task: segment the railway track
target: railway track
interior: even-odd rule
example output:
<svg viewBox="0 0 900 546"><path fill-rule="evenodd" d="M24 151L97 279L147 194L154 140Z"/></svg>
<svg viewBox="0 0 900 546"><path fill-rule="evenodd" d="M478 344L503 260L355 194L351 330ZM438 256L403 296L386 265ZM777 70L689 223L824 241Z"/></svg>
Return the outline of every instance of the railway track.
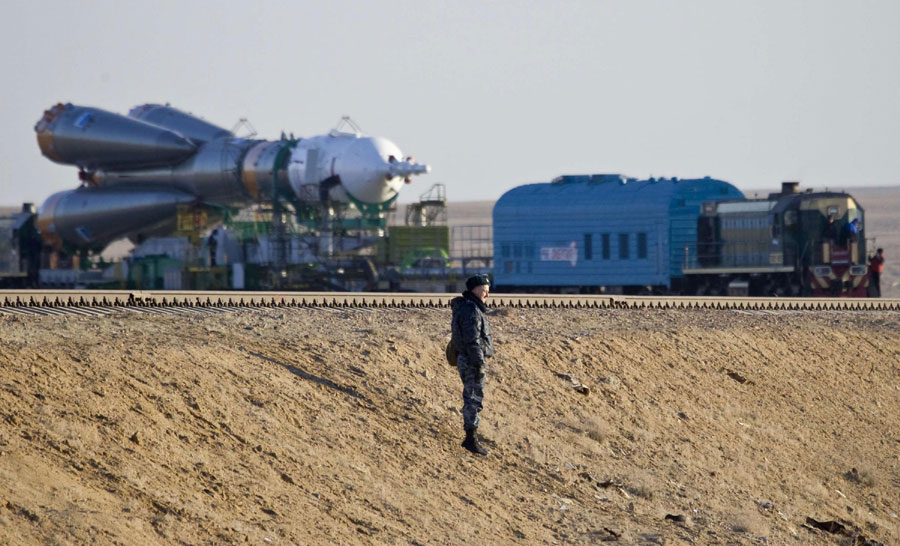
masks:
<svg viewBox="0 0 900 546"><path fill-rule="evenodd" d="M445 308L456 294L299 292L168 291L90 290L0 290L0 314L81 315L100 315L129 311L152 314L215 313L261 308L363 309L396 308ZM515 308L629 309L757 310L762 311L900 311L900 299L845 299L805 298L801 299L592 295L539 295L493 294L489 300L489 306Z"/></svg>

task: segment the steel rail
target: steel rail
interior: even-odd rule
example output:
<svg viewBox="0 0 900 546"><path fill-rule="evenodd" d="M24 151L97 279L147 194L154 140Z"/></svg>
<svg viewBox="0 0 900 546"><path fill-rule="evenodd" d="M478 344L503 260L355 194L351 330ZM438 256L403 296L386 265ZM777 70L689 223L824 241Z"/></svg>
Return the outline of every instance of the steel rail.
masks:
<svg viewBox="0 0 900 546"><path fill-rule="evenodd" d="M262 307L341 308L445 308L457 294L437 293L376 293L211 291L69 290L0 290L0 312L39 311L49 314L67 309L106 312L125 309L150 312L175 312L179 309L222 311ZM900 311L900 299L795 298L702 297L594 295L493 294L487 304L492 307L530 308L749 310Z"/></svg>

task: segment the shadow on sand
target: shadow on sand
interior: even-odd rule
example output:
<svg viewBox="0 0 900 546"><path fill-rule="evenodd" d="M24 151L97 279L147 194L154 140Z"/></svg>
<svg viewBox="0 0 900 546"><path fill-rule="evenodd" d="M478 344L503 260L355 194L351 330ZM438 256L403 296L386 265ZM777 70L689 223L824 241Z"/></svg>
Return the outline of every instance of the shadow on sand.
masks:
<svg viewBox="0 0 900 546"><path fill-rule="evenodd" d="M249 354L282 367L297 376L335 390L363 401L370 405L374 405L370 400L353 389L338 384L328 379L314 375L296 366L279 361L257 352L247 351Z"/></svg>

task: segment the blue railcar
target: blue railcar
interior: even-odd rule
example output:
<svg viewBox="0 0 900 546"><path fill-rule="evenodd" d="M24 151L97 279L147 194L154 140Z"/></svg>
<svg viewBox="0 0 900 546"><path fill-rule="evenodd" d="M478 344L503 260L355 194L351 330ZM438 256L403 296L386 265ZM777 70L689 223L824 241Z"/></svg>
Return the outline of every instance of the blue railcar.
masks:
<svg viewBox="0 0 900 546"><path fill-rule="evenodd" d="M500 291L596 292L603 291L637 293L650 287L659 290L675 288L683 278L684 249L697 241L697 221L703 202L743 199L743 194L730 183L709 178L684 180L674 179L657 179L639 180L618 175L566 175L547 183L524 185L506 192L496 203L493 212L494 264L494 286Z"/></svg>

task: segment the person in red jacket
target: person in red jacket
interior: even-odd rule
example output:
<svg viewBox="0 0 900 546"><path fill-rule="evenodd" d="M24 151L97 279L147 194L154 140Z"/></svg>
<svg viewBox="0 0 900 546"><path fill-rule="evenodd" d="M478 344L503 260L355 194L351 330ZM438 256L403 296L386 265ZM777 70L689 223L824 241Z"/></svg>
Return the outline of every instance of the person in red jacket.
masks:
<svg viewBox="0 0 900 546"><path fill-rule="evenodd" d="M884 263L883 249L878 247L876 254L869 259L869 293L870 297L881 297L880 284L880 279Z"/></svg>

